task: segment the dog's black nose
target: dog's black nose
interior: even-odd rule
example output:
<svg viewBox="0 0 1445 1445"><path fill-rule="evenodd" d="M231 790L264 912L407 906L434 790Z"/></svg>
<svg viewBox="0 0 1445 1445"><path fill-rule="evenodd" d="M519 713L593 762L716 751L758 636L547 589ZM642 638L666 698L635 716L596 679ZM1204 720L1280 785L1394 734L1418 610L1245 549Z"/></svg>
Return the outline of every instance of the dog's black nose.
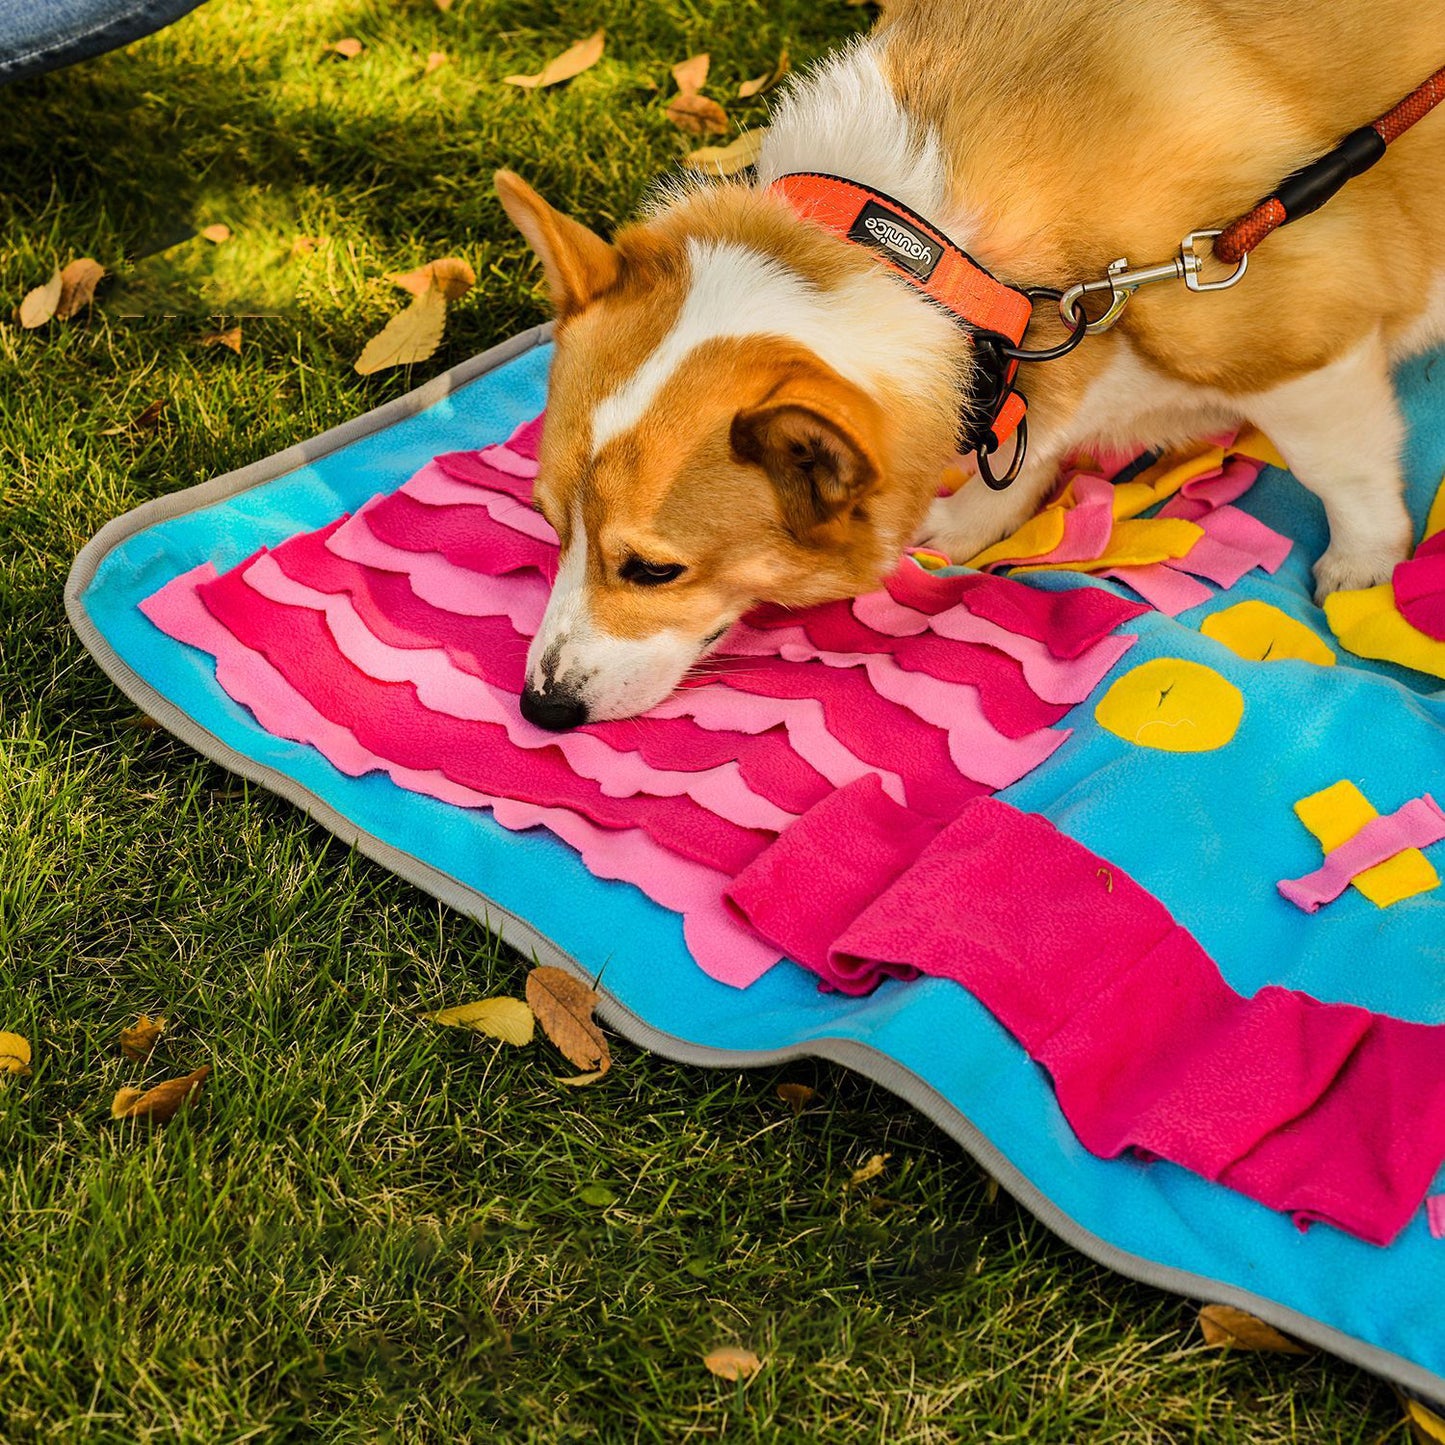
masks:
<svg viewBox="0 0 1445 1445"><path fill-rule="evenodd" d="M587 722L587 706L579 699L564 692L538 693L528 685L521 694L520 709L524 718L535 725L551 731L566 731L577 727Z"/></svg>

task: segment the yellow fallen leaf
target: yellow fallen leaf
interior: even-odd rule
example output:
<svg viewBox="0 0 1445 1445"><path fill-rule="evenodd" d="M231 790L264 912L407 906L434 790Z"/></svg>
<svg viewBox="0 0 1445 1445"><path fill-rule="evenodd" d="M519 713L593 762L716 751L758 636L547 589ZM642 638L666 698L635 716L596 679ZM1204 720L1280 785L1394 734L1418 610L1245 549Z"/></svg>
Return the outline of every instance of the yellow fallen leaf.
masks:
<svg viewBox="0 0 1445 1445"><path fill-rule="evenodd" d="M165 1028L166 1021L164 1016L151 1017L142 1012L131 1027L120 1029L119 1039L122 1050L128 1058L138 1061L146 1061L154 1050Z"/></svg>
<svg viewBox="0 0 1445 1445"><path fill-rule="evenodd" d="M759 155L766 128L757 128L743 133L726 146L703 147L690 152L684 159L686 165L694 169L722 176L734 175L754 164Z"/></svg>
<svg viewBox="0 0 1445 1445"><path fill-rule="evenodd" d="M503 78L505 83L528 89L544 88L572 79L594 65L602 56L605 44L605 31L599 28L594 34L572 46L567 50L547 63L541 71L534 75L513 75Z"/></svg>
<svg viewBox="0 0 1445 1445"><path fill-rule="evenodd" d="M554 1082L567 1087L583 1087L595 1082L603 1077L609 1071L605 1068L590 1071L573 1076L561 1077L554 1077Z"/></svg>
<svg viewBox="0 0 1445 1445"><path fill-rule="evenodd" d="M201 336L200 344L204 346L222 346L240 355L242 340L242 329L239 324L231 328L207 333Z"/></svg>
<svg viewBox="0 0 1445 1445"><path fill-rule="evenodd" d="M202 228L199 233L203 238L214 244L219 244L229 239L232 234L231 228L223 223L216 223Z"/></svg>
<svg viewBox="0 0 1445 1445"><path fill-rule="evenodd" d="M54 313L57 320L68 320L92 304L97 283L106 275L105 268L90 257L73 260L62 272L62 291Z"/></svg>
<svg viewBox="0 0 1445 1445"><path fill-rule="evenodd" d="M669 104L666 111L668 119L687 133L697 135L726 135L730 127L726 113L716 101L698 94L685 93L677 96Z"/></svg>
<svg viewBox="0 0 1445 1445"><path fill-rule="evenodd" d="M848 1182L850 1188L880 1175L884 1172L887 1160L891 1158L891 1153L873 1154L865 1164L854 1170Z"/></svg>
<svg viewBox="0 0 1445 1445"><path fill-rule="evenodd" d="M117 1119L143 1119L155 1123L166 1123L198 1090L211 1072L211 1066L207 1065L185 1076L166 1081L144 1092L130 1087L118 1090L112 1102L112 1118Z"/></svg>
<svg viewBox="0 0 1445 1445"><path fill-rule="evenodd" d="M54 315L59 304L63 289L63 274L58 266L48 282L29 291L22 300L19 309L19 322L23 329L36 329L50 320Z"/></svg>
<svg viewBox="0 0 1445 1445"><path fill-rule="evenodd" d="M32 1056L30 1044L23 1036L10 1032L0 1032L0 1076L14 1075L24 1077L30 1074L30 1064Z"/></svg>
<svg viewBox="0 0 1445 1445"><path fill-rule="evenodd" d="M787 52L783 50L773 68L754 79L742 83L738 89L738 98L748 99L765 93L777 85L789 71L790 60Z"/></svg>
<svg viewBox="0 0 1445 1445"><path fill-rule="evenodd" d="M382 330L368 342L354 365L356 373L366 376L394 366L411 364L425 360L434 354L442 340L445 319L446 301L440 290L432 287L416 297L407 308L393 317Z"/></svg>
<svg viewBox="0 0 1445 1445"><path fill-rule="evenodd" d="M1309 1350L1281 1333L1265 1322L1243 1310L1229 1305L1211 1304L1200 1309L1198 1319L1205 1343L1212 1346L1235 1348L1253 1352L1273 1352L1295 1354L1308 1354Z"/></svg>
<svg viewBox="0 0 1445 1445"><path fill-rule="evenodd" d="M789 1104L795 1115L800 1114L802 1110L816 1095L816 1090L804 1084L798 1083L784 1083L777 1086L776 1093L779 1099Z"/></svg>
<svg viewBox="0 0 1445 1445"><path fill-rule="evenodd" d="M732 1382L741 1379L750 1380L761 1368L762 1362L753 1351L734 1347L722 1347L713 1350L703 1357L704 1366L716 1376Z"/></svg>
<svg viewBox="0 0 1445 1445"><path fill-rule="evenodd" d="M337 54L347 60L355 58L362 53L364 46L360 40L354 37L345 37L328 44L324 49L328 52Z"/></svg>
<svg viewBox="0 0 1445 1445"><path fill-rule="evenodd" d="M457 300L476 284L476 275L472 266L460 257L446 257L426 264L408 273L386 273L385 279L418 297L435 286L449 302Z"/></svg>
<svg viewBox="0 0 1445 1445"><path fill-rule="evenodd" d="M527 1000L548 1038L570 1062L580 1069L604 1072L610 1067L610 1051L607 1041L592 1017L599 995L578 979L560 968L541 965L531 970L526 981Z"/></svg>
<svg viewBox="0 0 1445 1445"><path fill-rule="evenodd" d="M708 53L699 53L672 67L671 72L680 93L686 95L698 93L705 85L710 65L710 57Z"/></svg>
<svg viewBox="0 0 1445 1445"><path fill-rule="evenodd" d="M521 1046L531 1042L534 1035L534 1015L526 1002L510 997L494 997L446 1009L426 1016L432 1021L443 1025L468 1027L490 1035L512 1045Z"/></svg>
<svg viewBox="0 0 1445 1445"><path fill-rule="evenodd" d="M448 63L448 57L444 52L432 51L428 55L423 72L423 76L430 75Z"/></svg>
<svg viewBox="0 0 1445 1445"><path fill-rule="evenodd" d="M1445 1445L1445 1418L1419 1401L1406 1397L1402 1401L1413 1437L1424 1445Z"/></svg>

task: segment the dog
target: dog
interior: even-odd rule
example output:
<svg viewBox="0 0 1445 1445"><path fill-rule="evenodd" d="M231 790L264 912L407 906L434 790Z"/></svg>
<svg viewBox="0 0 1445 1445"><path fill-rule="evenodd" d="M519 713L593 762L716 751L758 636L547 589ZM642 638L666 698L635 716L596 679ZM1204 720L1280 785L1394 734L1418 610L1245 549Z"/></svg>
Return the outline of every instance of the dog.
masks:
<svg viewBox="0 0 1445 1445"><path fill-rule="evenodd" d="M494 178L502 206L540 259L557 323L536 501L561 542L558 577L528 658L523 714L547 729L634 715L662 701L739 617L760 601L799 608L872 590L916 541L963 562L1018 527L1048 496L1061 461L1076 449L1163 447L1251 422L1267 434L1328 515L1331 543L1315 567L1318 595L1383 582L1412 544L1399 464L1404 429L1389 377L1391 364L1445 336L1445 110L1422 121L1321 209L1266 239L1238 285L1211 295L1163 284L1138 292L1116 325L1057 361L1022 366L1031 441L1015 483L998 492L974 479L939 501L939 476L954 458L979 359L966 329L881 261L878 253L803 219L770 184L799 171L847 178L902 204L1007 283L1063 289L1125 255L1137 264L1170 257L1187 231L1223 225L1445 64L1445 9L1439 0L1137 0L889 0L874 31L789 84L772 116L752 181L675 182L610 243L552 207L510 171ZM1025 344L1048 345L1063 333L1046 305L1035 311Z"/></svg>

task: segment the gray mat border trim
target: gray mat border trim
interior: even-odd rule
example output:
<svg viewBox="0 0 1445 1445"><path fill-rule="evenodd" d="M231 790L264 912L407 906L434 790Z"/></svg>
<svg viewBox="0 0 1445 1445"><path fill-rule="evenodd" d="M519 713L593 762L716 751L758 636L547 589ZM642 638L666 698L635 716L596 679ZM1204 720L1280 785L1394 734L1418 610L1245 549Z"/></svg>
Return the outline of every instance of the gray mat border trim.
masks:
<svg viewBox="0 0 1445 1445"><path fill-rule="evenodd" d="M228 747L151 687L114 652L85 609L81 598L109 550L149 526L264 484L308 462L420 412L467 383L551 339L551 325L534 328L465 361L413 391L321 435L208 482L145 503L104 526L77 555L67 579L64 604L72 628L97 663L122 692L175 736L209 759L290 801L348 845L450 906L479 921L515 950L592 982L589 972L530 923L441 871L365 831L294 780ZM738 1051L713 1048L658 1031L601 988L600 1018L635 1044L676 1062L703 1067L761 1068L813 1056L847 1066L908 1102L959 1143L1006 1190L1066 1243L1096 1262L1136 1281L1186 1297L1238 1306L1295 1337L1427 1398L1445 1400L1445 1379L1397 1355L1246 1290L1123 1251L1082 1227L1039 1190L966 1116L917 1075L887 1055L850 1039L822 1039L780 1050Z"/></svg>

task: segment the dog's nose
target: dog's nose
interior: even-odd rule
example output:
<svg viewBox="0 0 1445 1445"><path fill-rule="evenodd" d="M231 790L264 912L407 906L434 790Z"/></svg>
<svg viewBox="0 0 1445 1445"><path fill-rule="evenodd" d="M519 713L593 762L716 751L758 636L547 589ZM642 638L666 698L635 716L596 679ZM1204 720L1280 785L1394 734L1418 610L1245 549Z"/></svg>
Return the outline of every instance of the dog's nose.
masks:
<svg viewBox="0 0 1445 1445"><path fill-rule="evenodd" d="M524 718L535 725L551 731L564 731L580 726L587 721L587 705L576 697L560 691L543 694L535 691L528 685L521 694L520 709Z"/></svg>

